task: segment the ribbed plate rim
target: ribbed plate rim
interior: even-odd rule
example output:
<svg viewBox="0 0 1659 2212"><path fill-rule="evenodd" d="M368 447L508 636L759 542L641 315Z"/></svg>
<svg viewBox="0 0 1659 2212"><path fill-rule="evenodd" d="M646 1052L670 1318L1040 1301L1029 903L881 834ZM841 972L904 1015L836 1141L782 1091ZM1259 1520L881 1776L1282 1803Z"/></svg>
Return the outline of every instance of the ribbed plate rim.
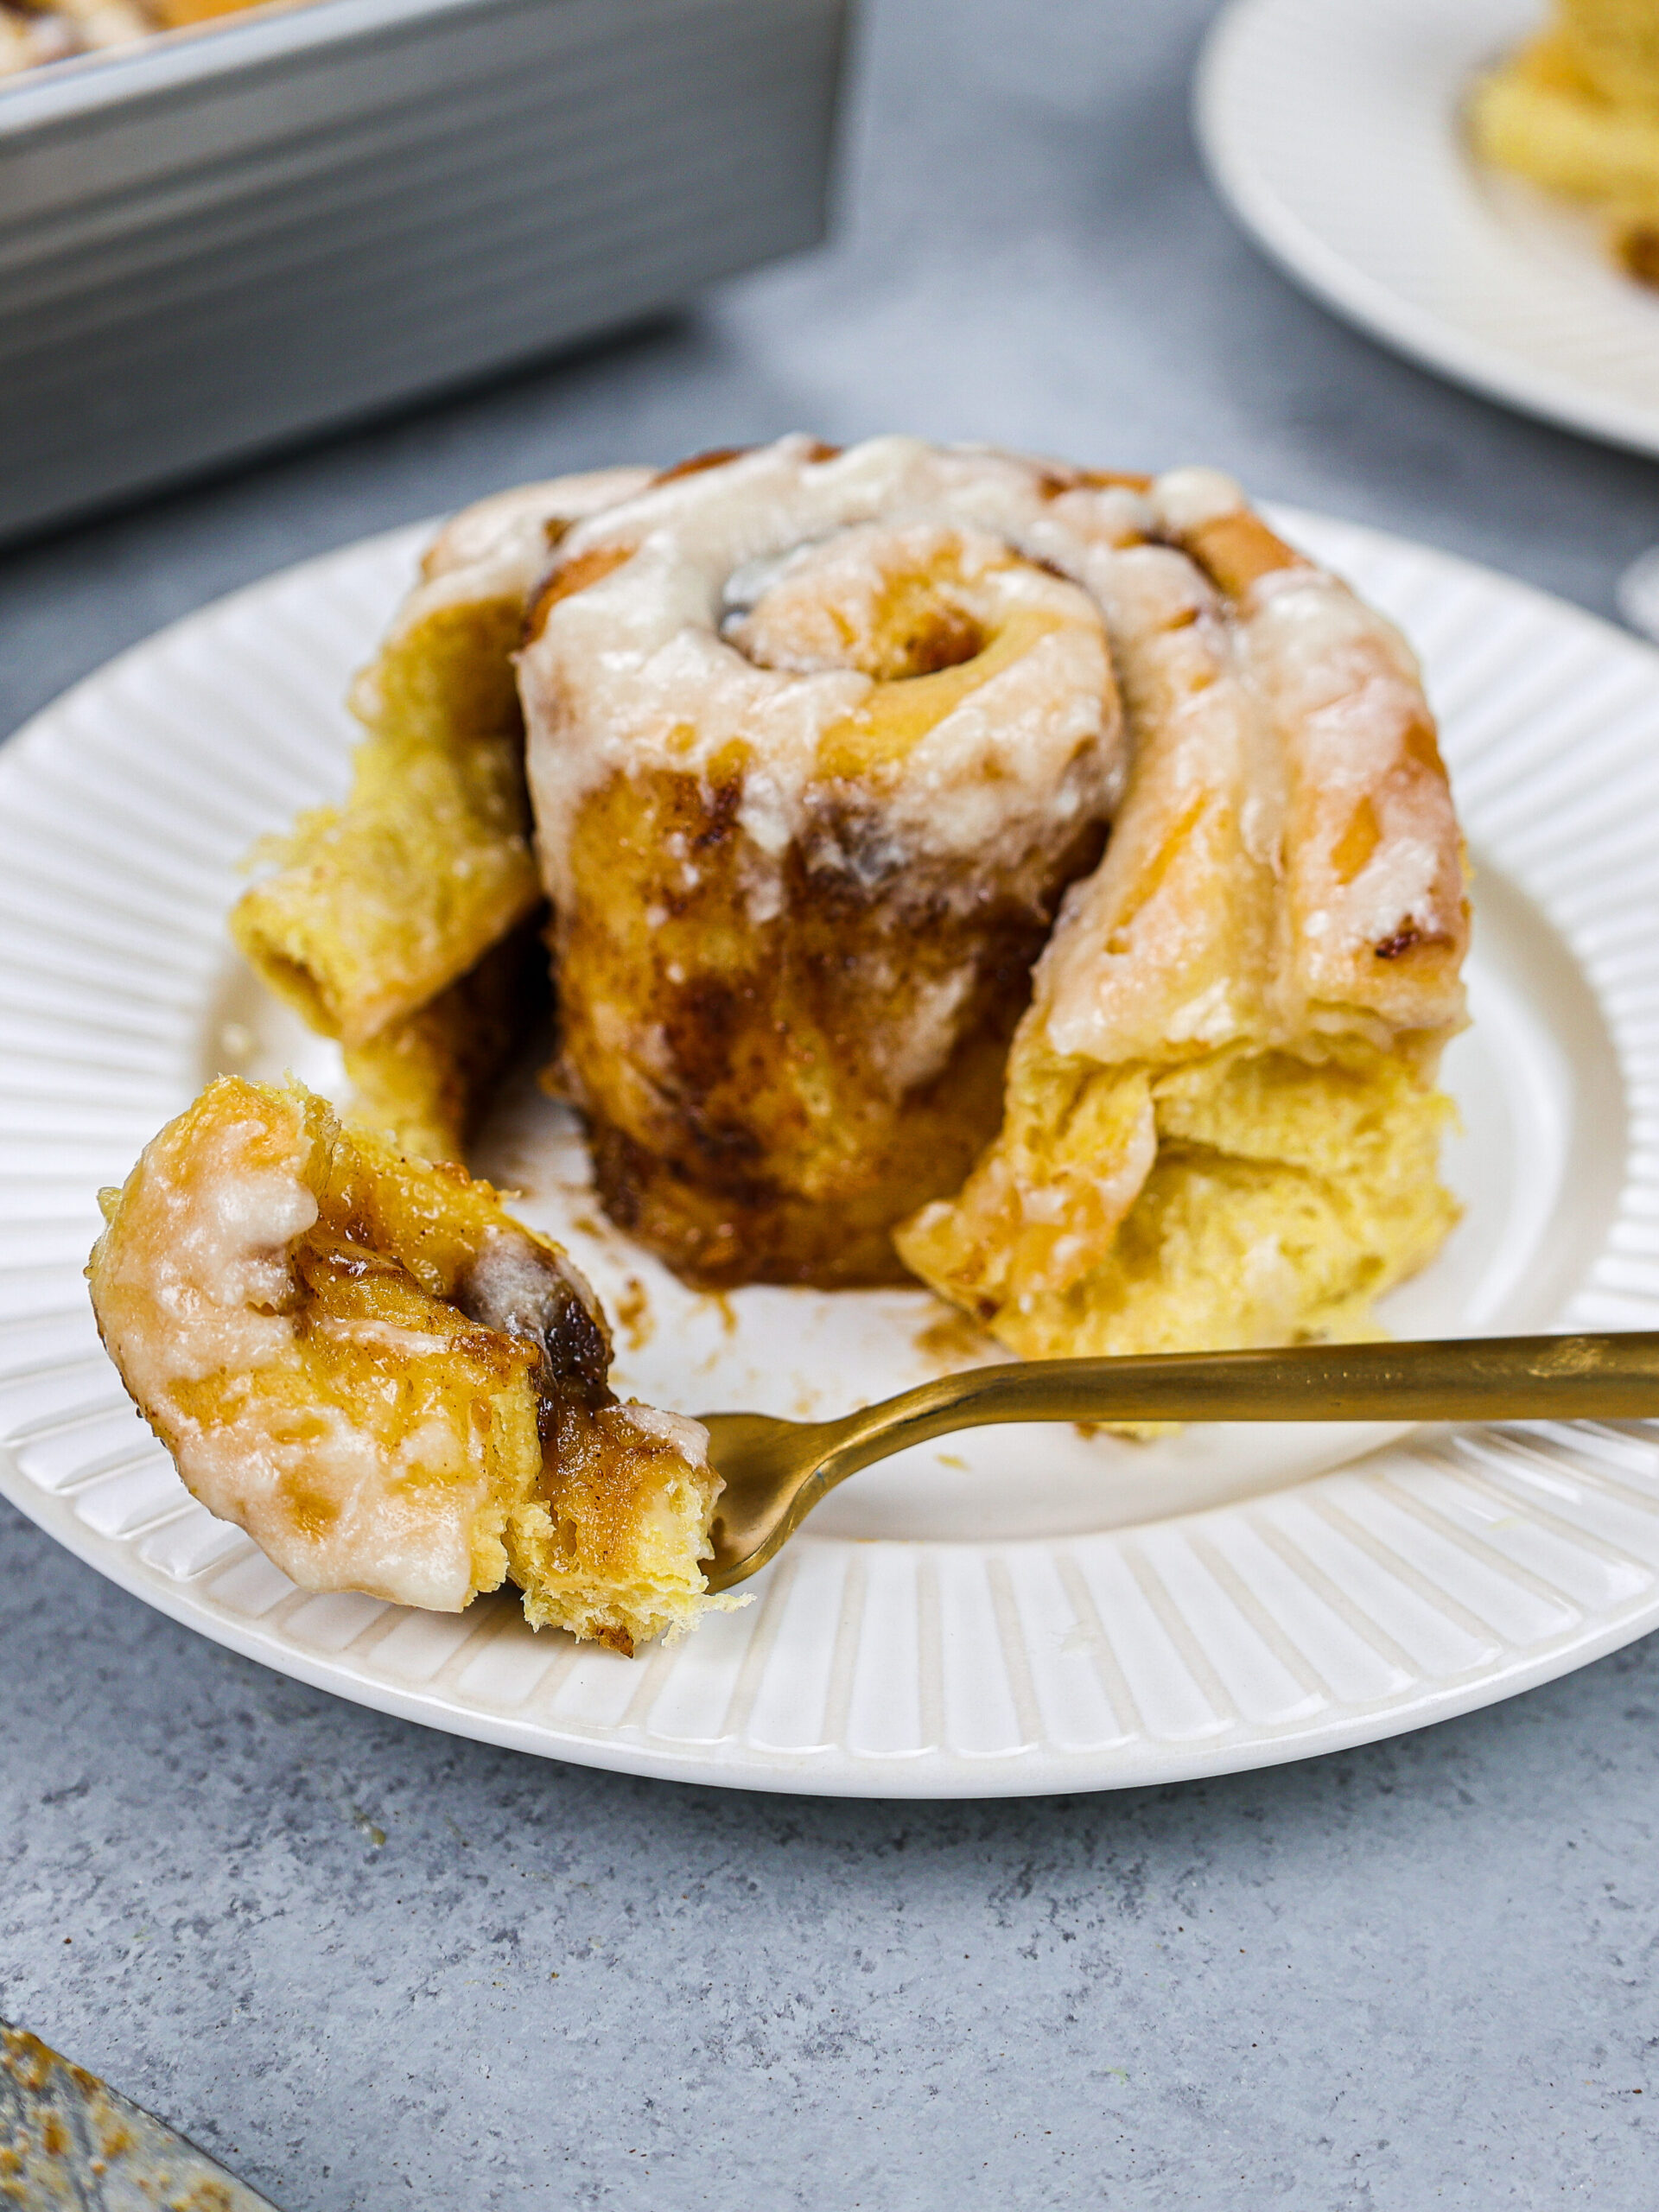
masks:
<svg viewBox="0 0 1659 2212"><path fill-rule="evenodd" d="M1219 193L1245 230L1287 273L1342 316L1436 372L1528 413L1615 445L1659 454L1659 406L1647 406L1599 387L1592 372L1565 374L1448 317L1433 306L1417 300L1326 238L1318 205L1287 197L1268 169L1273 120L1242 94L1241 79L1265 42L1278 40L1283 25L1294 19L1304 0L1230 0L1207 33L1194 80L1192 119L1205 163ZM1403 32L1419 10L1445 16L1439 0L1344 0ZM1490 39L1471 35L1467 57L1469 73L1489 56ZM1515 35L1535 27L1536 11L1515 0ZM1378 181L1378 204L1395 207L1385 177ZM1446 87L1424 85L1424 100L1443 101ZM1448 104L1444 123L1449 132L1456 123ZM1568 302L1575 317L1582 314L1582 302Z"/></svg>
<svg viewBox="0 0 1659 2212"><path fill-rule="evenodd" d="M875 1755L846 1749L784 1752L728 1742L676 1745L628 1725L562 1726L469 1703L456 1692L399 1688L344 1652L335 1657L208 1601L200 1582L174 1582L138 1558L150 1523L129 1536L100 1535L76 1518L72 1501L38 1487L9 1448L0 1452L0 1490L80 1560L161 1611L249 1658L373 1708L481 1741L639 1775L792 1793L906 1798L1045 1795L1155 1783L1267 1765L1357 1745L1472 1710L1568 1672L1659 1625L1659 1577L1644 1598L1529 1653L1512 1649L1456 1682L1425 1687L1391 1706L1329 1711L1316 1723L1224 1728L1224 1740L1180 1742L1142 1730L1133 1749L1069 1751L1050 1745L990 1754L930 1748ZM83 729L125 690L164 677L169 655L204 644L210 662L229 636L283 601L308 605L351 575L410 560L430 528L417 524L359 543L255 583L124 652L38 715L0 753L0 835L8 791L20 788L33 765L73 768ZM1344 558L1395 563L1449 590L1456 586L1542 632L1650 683L1659 673L1659 657L1590 615L1466 561L1357 526L1287 512L1284 526ZM99 1389L107 1396L112 1377L95 1368L83 1387L77 1366L9 1369L0 1391L61 1373L64 1414ZM58 1269L33 1307L21 1306L6 1328L47 1321L79 1293ZM1192 1529L1243 1508L1218 1508L1128 1531L1135 1541ZM950 1547L820 1543L823 1554L944 1555ZM1035 1557L1046 1548L1039 1538L1023 1544L957 1547L963 1556ZM0 1179L27 1160L27 1132L0 1137ZM645 1661L638 1683L670 1680L669 1662ZM1629 1302L1659 1317L1659 1304L1643 1289ZM480 1652L496 1640L488 1617L480 1617ZM246 1552L202 1571L227 1574ZM199 906L194 923L210 931L217 918ZM0 1001L11 970L0 957Z"/></svg>

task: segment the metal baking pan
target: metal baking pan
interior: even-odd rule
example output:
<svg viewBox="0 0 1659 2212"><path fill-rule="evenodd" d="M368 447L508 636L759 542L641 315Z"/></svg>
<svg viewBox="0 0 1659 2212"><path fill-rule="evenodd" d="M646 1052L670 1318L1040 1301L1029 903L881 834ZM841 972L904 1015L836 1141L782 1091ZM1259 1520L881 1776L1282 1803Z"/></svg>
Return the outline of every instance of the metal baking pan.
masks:
<svg viewBox="0 0 1659 2212"><path fill-rule="evenodd" d="M576 340L681 301L703 283L820 237L847 0L313 0L12 78L0 84L0 533L10 534Z"/></svg>

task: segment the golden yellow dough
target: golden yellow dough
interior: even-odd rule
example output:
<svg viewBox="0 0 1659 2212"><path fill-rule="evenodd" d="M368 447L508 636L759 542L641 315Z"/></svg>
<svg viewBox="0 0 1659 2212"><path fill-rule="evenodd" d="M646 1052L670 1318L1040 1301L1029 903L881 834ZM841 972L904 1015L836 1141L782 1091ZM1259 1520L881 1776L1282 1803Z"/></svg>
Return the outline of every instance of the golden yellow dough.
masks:
<svg viewBox="0 0 1659 2212"><path fill-rule="evenodd" d="M306 1092L221 1077L153 1141L121 1191L103 1194L107 1223L87 1270L99 1330L130 1394L203 1504L240 1526L302 1588L359 1590L396 1602L454 1612L512 1576L533 1625L557 1624L620 1649L694 1620L709 1600L701 1567L719 1481L706 1463L706 1434L696 1422L616 1401L607 1384L610 1336L590 1292L556 1246L512 1220L488 1185L403 1156L371 1133L342 1127L325 1102Z"/></svg>
<svg viewBox="0 0 1659 2212"><path fill-rule="evenodd" d="M1557 0L1560 32L1590 83L1607 99L1618 105L1646 109L1659 120L1659 7L1651 0Z"/></svg>
<svg viewBox="0 0 1659 2212"><path fill-rule="evenodd" d="M1323 1066L1287 1053L1219 1055L1174 1071L1094 1069L1046 1053L1021 1053L1011 1066L1004 1136L954 1206L938 1206L899 1235L899 1248L936 1288L967 1307L1011 1349L1032 1357L1173 1351L1372 1334L1371 1301L1431 1259L1459 1213L1438 1178L1438 1153L1451 1114L1447 1102L1399 1059L1351 1039ZM1094 1209L1096 1160L1119 1156L1123 1137L1149 1110L1156 1156L1126 1216ZM1035 1192L1062 1201L1053 1222L1027 1219L1020 1198Z"/></svg>
<svg viewBox="0 0 1659 2212"><path fill-rule="evenodd" d="M1159 531L1098 571L1128 706L1134 750L1127 798L1102 868L1071 899L1045 957L1009 1061L1003 1127L960 1193L922 1209L895 1238L910 1267L1024 1357L1203 1350L1370 1332L1372 1300L1432 1257L1458 1214L1437 1173L1438 1147L1452 1109L1433 1084L1440 1046L1465 1018L1458 972L1468 930L1459 841L1432 728L1408 653L1389 626L1271 536L1223 479L1191 470L1149 486Z"/></svg>
<svg viewBox="0 0 1659 2212"><path fill-rule="evenodd" d="M354 756L352 788L343 806L305 815L276 851L276 870L243 895L231 918L232 937L256 969L316 1028L355 1047L416 1010L473 967L485 951L532 912L539 901L523 785L522 737L510 658L523 614L520 602L512 596L438 607L391 641L353 697L371 734Z"/></svg>
<svg viewBox="0 0 1659 2212"><path fill-rule="evenodd" d="M648 472L622 467L528 486L481 501L453 519L426 555L421 580L399 612L376 660L357 680L350 703L368 734L353 756L352 785L343 806L312 811L261 852L270 869L239 900L230 918L232 937L256 971L318 1032L340 1039L358 1090L357 1115L406 1148L432 1158L459 1158L500 1065L545 1001L520 946L498 950L542 912L524 776L524 733L512 666L529 595L569 522L643 482Z"/></svg>
<svg viewBox="0 0 1659 2212"><path fill-rule="evenodd" d="M461 1160L477 1123L494 1095L497 1079L550 1001L546 949L542 930L534 922L522 926L486 952L473 969L413 1014L394 1022L361 1045L343 1046L344 1068L353 1087L352 1119L386 1135L398 1150L433 1161Z"/></svg>

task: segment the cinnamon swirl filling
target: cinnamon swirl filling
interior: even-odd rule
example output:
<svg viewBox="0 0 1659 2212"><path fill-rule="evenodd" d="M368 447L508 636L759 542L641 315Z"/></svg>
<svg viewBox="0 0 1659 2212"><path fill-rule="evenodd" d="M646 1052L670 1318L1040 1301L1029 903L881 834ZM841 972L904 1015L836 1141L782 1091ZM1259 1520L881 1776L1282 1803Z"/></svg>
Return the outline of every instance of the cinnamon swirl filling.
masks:
<svg viewBox="0 0 1659 2212"><path fill-rule="evenodd" d="M539 851L554 911L565 1084L588 1116L607 1211L691 1281L713 1287L757 1279L849 1285L903 1279L889 1231L919 1198L955 1189L997 1124L1005 1052L1062 892L1096 861L1122 778L1122 718L1106 628L1096 601L1028 541L1054 499L1039 464L885 438L837 455L797 438L660 482L572 531L537 607L519 669Z"/></svg>

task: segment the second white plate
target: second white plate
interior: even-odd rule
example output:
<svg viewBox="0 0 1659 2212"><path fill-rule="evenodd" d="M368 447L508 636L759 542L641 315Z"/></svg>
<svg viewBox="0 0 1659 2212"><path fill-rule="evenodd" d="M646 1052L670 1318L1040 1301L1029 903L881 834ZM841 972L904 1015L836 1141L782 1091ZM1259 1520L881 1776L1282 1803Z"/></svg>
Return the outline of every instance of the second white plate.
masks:
<svg viewBox="0 0 1659 2212"><path fill-rule="evenodd" d="M1283 1760L1399 1731L1541 1681L1659 1624L1659 1440L1640 1427L1435 1433L1290 1427L1200 1429L1147 1446L1042 1427L946 1440L849 1484L753 1586L756 1603L637 1662L527 1629L505 1598L454 1617L410 1614L355 1595L308 1596L188 1497L98 1347L79 1270L98 1223L93 1196L219 1066L334 1078L329 1053L283 1018L234 963L223 927L248 844L342 785L352 732L340 704L346 680L408 582L423 532L352 546L208 608L112 664L38 718L0 758L0 1486L74 1553L164 1612L295 1677L455 1732L600 1765L741 1786L842 1794L976 1796L1142 1783ZM1389 1319L1407 1332L1659 1325L1659 654L1506 579L1370 531L1294 514L1284 526L1400 620L1422 653L1478 868L1474 1028L1447 1059L1466 1126L1447 1163L1468 1216L1435 1265L1394 1300ZM575 1129L528 1084L497 1116L486 1164L576 1251L619 1321L621 1386L681 1409L746 1403L788 1414L853 1404L984 1353L922 1293L833 1296L764 1288L696 1299L597 1220Z"/></svg>
<svg viewBox="0 0 1659 2212"><path fill-rule="evenodd" d="M1465 146L1460 111L1473 77L1536 28L1542 10L1534 0L1234 0L1211 31L1196 82L1196 125L1212 176L1243 224L1291 274L1350 320L1443 373L1532 413L1643 452L1659 454L1659 295L1622 277L1601 254L1593 219L1476 163Z"/></svg>

